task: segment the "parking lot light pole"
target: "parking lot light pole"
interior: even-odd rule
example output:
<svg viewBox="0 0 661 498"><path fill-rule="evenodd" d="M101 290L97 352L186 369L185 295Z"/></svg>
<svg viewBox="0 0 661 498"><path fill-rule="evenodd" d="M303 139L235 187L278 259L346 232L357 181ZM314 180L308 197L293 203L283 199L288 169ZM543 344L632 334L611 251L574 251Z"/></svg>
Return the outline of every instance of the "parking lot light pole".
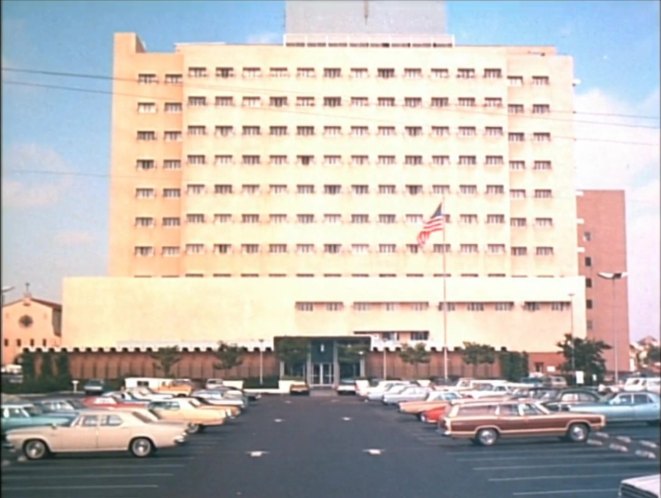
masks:
<svg viewBox="0 0 661 498"><path fill-rule="evenodd" d="M615 281L627 277L627 272L599 272L598 276L611 281L612 296L611 309L611 325L614 344L613 343L614 355L614 378L615 386L618 386L619 382L619 366L618 343L618 337L617 330L615 326Z"/></svg>
<svg viewBox="0 0 661 498"><path fill-rule="evenodd" d="M570 292L569 294L570 304L570 327L571 349L571 369L573 378L575 384L576 380L575 350L574 329L574 318L573 299L574 293Z"/></svg>
<svg viewBox="0 0 661 498"><path fill-rule="evenodd" d="M263 385L263 344L264 340L263 339L259 339L259 345L260 343L259 350L259 376L260 386Z"/></svg>

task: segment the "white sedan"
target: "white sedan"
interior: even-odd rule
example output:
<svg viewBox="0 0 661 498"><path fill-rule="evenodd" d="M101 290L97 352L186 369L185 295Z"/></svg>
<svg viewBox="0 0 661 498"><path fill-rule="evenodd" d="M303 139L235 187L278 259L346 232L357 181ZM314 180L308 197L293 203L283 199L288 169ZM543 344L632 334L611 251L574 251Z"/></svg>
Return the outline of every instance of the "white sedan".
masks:
<svg viewBox="0 0 661 498"><path fill-rule="evenodd" d="M147 457L158 449L179 446L187 441L186 423L158 423L137 412L124 411L90 410L82 412L67 424L15 429L8 432L6 438L16 451L22 452L29 460L38 460L55 453L71 453L127 451L137 457Z"/></svg>

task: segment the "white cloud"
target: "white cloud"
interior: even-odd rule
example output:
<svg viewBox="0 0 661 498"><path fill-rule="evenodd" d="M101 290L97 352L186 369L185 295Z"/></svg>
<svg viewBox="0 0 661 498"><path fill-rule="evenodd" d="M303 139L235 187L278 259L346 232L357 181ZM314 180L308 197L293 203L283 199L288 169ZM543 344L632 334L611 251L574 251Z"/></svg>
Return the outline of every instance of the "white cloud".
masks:
<svg viewBox="0 0 661 498"><path fill-rule="evenodd" d="M51 149L37 144L22 144L10 147L9 150L3 150L2 159L3 178L2 185L2 206L8 208L27 208L48 206L57 203L72 184L71 178L66 174L71 171L66 162L58 153Z"/></svg>
<svg viewBox="0 0 661 498"><path fill-rule="evenodd" d="M630 329L631 339L636 340L659 330L660 316L660 271L659 267L660 251L660 158L658 121L639 118L658 115L659 88L637 103L624 102L597 89L590 89L585 93L576 95L576 141L577 188L582 189L612 189L625 191L627 232L627 253ZM598 123L625 124L630 126L604 126Z"/></svg>

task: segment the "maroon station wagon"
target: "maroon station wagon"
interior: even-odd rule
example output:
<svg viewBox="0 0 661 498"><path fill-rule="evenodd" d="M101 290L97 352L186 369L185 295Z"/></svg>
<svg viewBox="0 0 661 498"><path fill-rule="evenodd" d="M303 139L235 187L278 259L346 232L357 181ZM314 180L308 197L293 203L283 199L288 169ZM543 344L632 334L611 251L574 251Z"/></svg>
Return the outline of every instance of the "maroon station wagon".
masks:
<svg viewBox="0 0 661 498"><path fill-rule="evenodd" d="M438 426L442 434L447 437L470 439L475 443L485 446L492 446L500 437L536 437L549 436L560 437L573 442L583 442L587 440L590 431L602 429L605 425L605 417L599 414L583 413L551 412L535 400L490 400L492 401L474 402L454 405L444 418L440 420Z"/></svg>

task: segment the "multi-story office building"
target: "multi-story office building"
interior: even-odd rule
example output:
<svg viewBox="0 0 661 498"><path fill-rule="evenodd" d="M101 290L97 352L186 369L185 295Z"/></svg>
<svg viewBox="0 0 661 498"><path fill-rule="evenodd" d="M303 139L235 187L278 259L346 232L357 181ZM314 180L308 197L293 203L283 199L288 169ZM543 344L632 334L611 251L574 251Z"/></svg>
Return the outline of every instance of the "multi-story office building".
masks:
<svg viewBox="0 0 661 498"><path fill-rule="evenodd" d="M64 286L66 344L121 346L149 343L212 344L218 340L271 345L275 337L298 336L317 338L321 350L338 338L368 337L373 340L426 341L433 346L456 348L467 340L520 351L554 352L566 332L585 338L585 279L579 274L573 150L573 59L551 47L459 46L449 34L425 32L304 33L294 30L298 18L292 10L292 25L282 45L179 44L173 53L150 53L133 32L115 35L110 220L110 278L67 279ZM446 229L432 234L424 248L416 244L417 231L442 201ZM335 379L332 354L311 365L317 384Z"/></svg>
<svg viewBox="0 0 661 498"><path fill-rule="evenodd" d="M617 368L621 372L629 371L629 332L627 263L626 258L627 253L624 191L585 190L577 193L578 225L578 238L581 249L579 255L579 272L585 276L586 294L586 320L587 338L604 342L612 348L603 352L607 367L611 372Z"/></svg>

